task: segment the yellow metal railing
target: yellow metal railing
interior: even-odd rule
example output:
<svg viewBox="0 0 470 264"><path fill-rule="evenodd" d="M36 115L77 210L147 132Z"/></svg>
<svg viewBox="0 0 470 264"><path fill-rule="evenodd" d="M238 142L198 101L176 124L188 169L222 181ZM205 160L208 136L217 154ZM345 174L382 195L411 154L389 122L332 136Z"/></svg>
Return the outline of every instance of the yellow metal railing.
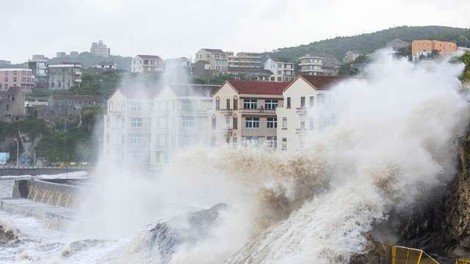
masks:
<svg viewBox="0 0 470 264"><path fill-rule="evenodd" d="M470 260L464 259L456 259L455 264L470 264Z"/></svg>
<svg viewBox="0 0 470 264"><path fill-rule="evenodd" d="M440 264L436 260L424 252L423 250L398 246L392 246L392 264ZM455 264L470 264L470 262L461 262L457 263Z"/></svg>

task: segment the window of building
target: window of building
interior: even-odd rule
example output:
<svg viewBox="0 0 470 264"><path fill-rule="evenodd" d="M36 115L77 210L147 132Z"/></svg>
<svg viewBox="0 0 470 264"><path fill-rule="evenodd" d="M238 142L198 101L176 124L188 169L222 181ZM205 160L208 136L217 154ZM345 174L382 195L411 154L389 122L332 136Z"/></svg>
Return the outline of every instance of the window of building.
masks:
<svg viewBox="0 0 470 264"><path fill-rule="evenodd" d="M287 150L287 138L282 138L282 145L281 150Z"/></svg>
<svg viewBox="0 0 470 264"><path fill-rule="evenodd" d="M220 99L218 96L216 99L216 110L220 110Z"/></svg>
<svg viewBox="0 0 470 264"><path fill-rule="evenodd" d="M131 118L131 119L130 123L131 127L142 127L143 123L142 118Z"/></svg>
<svg viewBox="0 0 470 264"><path fill-rule="evenodd" d="M185 128L192 128L194 125L195 121L194 117L190 117L184 116L182 118L182 127Z"/></svg>
<svg viewBox="0 0 470 264"><path fill-rule="evenodd" d="M212 129L216 129L216 117L214 114L212 117Z"/></svg>
<svg viewBox="0 0 470 264"><path fill-rule="evenodd" d="M234 110L238 110L238 100L239 99L235 98L233 100L233 108Z"/></svg>
<svg viewBox="0 0 470 264"><path fill-rule="evenodd" d="M238 129L238 120L237 116L234 116L232 122L233 120L233 129Z"/></svg>
<svg viewBox="0 0 470 264"><path fill-rule="evenodd" d="M282 81L282 77L278 77L277 80L278 81Z"/></svg>
<svg viewBox="0 0 470 264"><path fill-rule="evenodd" d="M248 118L245 118L245 127L248 128L259 128L259 118L250 117L246 117Z"/></svg>
<svg viewBox="0 0 470 264"><path fill-rule="evenodd" d="M253 99L244 99L244 109L257 109L257 100Z"/></svg>
<svg viewBox="0 0 470 264"><path fill-rule="evenodd" d="M277 147L277 138L275 137L267 137L266 139L267 147L272 149L276 149Z"/></svg>
<svg viewBox="0 0 470 264"><path fill-rule="evenodd" d="M312 108L314 107L314 101L315 103L314 98L314 96L310 96L309 100L310 102L309 103L309 107Z"/></svg>
<svg viewBox="0 0 470 264"><path fill-rule="evenodd" d="M275 110L277 108L278 104L278 100L265 100L265 109L268 110Z"/></svg>
<svg viewBox="0 0 470 264"><path fill-rule="evenodd" d="M164 135L159 135L158 138L158 145L162 147L166 146L166 136Z"/></svg>
<svg viewBox="0 0 470 264"><path fill-rule="evenodd" d="M287 117L283 117L282 120L282 129L287 129Z"/></svg>
<svg viewBox="0 0 470 264"><path fill-rule="evenodd" d="M300 107L302 108L305 107L305 97L302 96L300 99L301 99L300 103Z"/></svg>
<svg viewBox="0 0 470 264"><path fill-rule="evenodd" d="M227 110L230 109L230 99L226 99L226 108Z"/></svg>
<svg viewBox="0 0 470 264"><path fill-rule="evenodd" d="M142 111L143 109L142 103L138 102L131 102L129 103L130 107L130 110L133 111Z"/></svg>
<svg viewBox="0 0 470 264"><path fill-rule="evenodd" d="M287 97L287 108L291 108L291 97Z"/></svg>
<svg viewBox="0 0 470 264"><path fill-rule="evenodd" d="M267 118L267 128L277 128L277 118Z"/></svg>
<svg viewBox="0 0 470 264"><path fill-rule="evenodd" d="M129 134L129 142L130 144L139 145L142 143L142 135L131 134L130 136Z"/></svg>
<svg viewBox="0 0 470 264"><path fill-rule="evenodd" d="M182 111L186 112L190 112L193 111L193 103L189 100L183 100L182 103Z"/></svg>
<svg viewBox="0 0 470 264"><path fill-rule="evenodd" d="M13 82L17 82L17 77L13 77Z"/></svg>

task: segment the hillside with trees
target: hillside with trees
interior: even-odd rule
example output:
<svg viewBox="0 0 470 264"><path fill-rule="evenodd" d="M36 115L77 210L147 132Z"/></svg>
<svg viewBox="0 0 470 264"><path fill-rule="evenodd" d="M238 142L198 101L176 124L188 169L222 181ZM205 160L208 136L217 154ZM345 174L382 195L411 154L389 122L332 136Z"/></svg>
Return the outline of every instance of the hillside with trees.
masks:
<svg viewBox="0 0 470 264"><path fill-rule="evenodd" d="M296 62L301 57L308 53L326 53L333 54L337 59L342 59L348 50L353 50L361 52L365 54L373 52L378 49L385 47L387 42L397 38L409 42L418 39L429 39L454 42L459 46L470 47L470 29L455 28L438 26L431 26L413 27L403 26L370 33L347 37L341 37L313 42L309 44L295 47L281 48L267 54L271 57L282 60L286 60Z"/></svg>

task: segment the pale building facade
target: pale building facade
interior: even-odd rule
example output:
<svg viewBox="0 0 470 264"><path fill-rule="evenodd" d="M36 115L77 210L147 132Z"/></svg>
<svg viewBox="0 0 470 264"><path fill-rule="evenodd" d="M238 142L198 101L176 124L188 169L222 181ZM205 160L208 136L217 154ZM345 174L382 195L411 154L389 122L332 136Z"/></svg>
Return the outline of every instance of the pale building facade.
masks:
<svg viewBox="0 0 470 264"><path fill-rule="evenodd" d="M341 79L337 77L317 76L298 76L283 92L283 99L284 103L282 107L277 108L276 112L278 120L277 133L277 149L283 151L297 151L303 149L305 145L308 136L320 131L326 127L332 122L332 118L324 108L327 104L329 88Z"/></svg>
<svg viewBox="0 0 470 264"><path fill-rule="evenodd" d="M7 91L11 87L18 87L26 94L31 93L34 87L34 77L31 69L15 68L5 68L0 70L0 91Z"/></svg>
<svg viewBox="0 0 470 264"><path fill-rule="evenodd" d="M267 82L245 81L238 81L230 80L223 84L213 95L214 109L211 122L212 136L212 146L221 146L227 144L234 145L243 144L262 144L274 149L276 148L277 138L277 130L278 122L275 109L283 103L282 91L287 87L288 83L284 82Z"/></svg>
<svg viewBox="0 0 470 264"><path fill-rule="evenodd" d="M66 64L48 65L49 89L56 90L68 90L75 85L79 87L82 81L81 77L82 75L82 65L74 63L75 64Z"/></svg>
<svg viewBox="0 0 470 264"><path fill-rule="evenodd" d="M228 68L228 56L234 53L227 53L223 51L220 49L208 49L204 48L199 50L196 54L195 62L201 61L205 61L209 63L210 67L210 70L215 72L216 73L222 73L227 72Z"/></svg>
<svg viewBox="0 0 470 264"><path fill-rule="evenodd" d="M219 86L211 85L172 85L167 87L154 98L154 109L152 113L152 121L150 151L150 168L155 169L159 169L176 155L180 151L193 146L209 146L211 137L210 130L210 114L212 110L212 100L211 93Z"/></svg>
<svg viewBox="0 0 470 264"><path fill-rule="evenodd" d="M151 115L153 108L153 93L136 93L130 90L123 89L119 89L107 100L107 111L104 117L104 128L103 147L102 154L105 159L115 164L130 165L148 165L149 161L151 125Z"/></svg>
<svg viewBox="0 0 470 264"><path fill-rule="evenodd" d="M131 72L142 73L151 73L160 72L160 73L164 71L164 67L165 65L163 59L156 55L138 55L132 60L131 67Z"/></svg>
<svg viewBox="0 0 470 264"><path fill-rule="evenodd" d="M239 68L262 69L263 67L263 58L262 54L258 53L248 52L240 52L235 55L231 52L226 54L228 54L228 67L235 68Z"/></svg>
<svg viewBox="0 0 470 264"><path fill-rule="evenodd" d="M272 72L272 74L269 78L269 81L282 82L288 82L292 81L295 77L295 64L290 62L286 62L276 61L270 58L264 63L264 69Z"/></svg>
<svg viewBox="0 0 470 264"><path fill-rule="evenodd" d="M441 55L445 55L454 52L456 52L458 48L456 44L452 42L448 42L433 40L414 40L412 43L412 54L413 60L418 60L421 55L426 56L432 53L432 51L436 51Z"/></svg>
<svg viewBox="0 0 470 264"><path fill-rule="evenodd" d="M339 71L339 63L337 59L333 55L327 54L308 54L298 59L300 60L299 67L299 73L303 75L322 76L336 76Z"/></svg>
<svg viewBox="0 0 470 264"><path fill-rule="evenodd" d="M135 90L121 89L117 90L107 102L107 110L104 120L103 156L108 160L130 166L137 165L143 168L158 169L172 159L177 152L190 146L201 145L208 145L210 141L209 113L212 108L212 99L211 94L217 86L203 85L173 85L160 89L153 89L139 92Z"/></svg>

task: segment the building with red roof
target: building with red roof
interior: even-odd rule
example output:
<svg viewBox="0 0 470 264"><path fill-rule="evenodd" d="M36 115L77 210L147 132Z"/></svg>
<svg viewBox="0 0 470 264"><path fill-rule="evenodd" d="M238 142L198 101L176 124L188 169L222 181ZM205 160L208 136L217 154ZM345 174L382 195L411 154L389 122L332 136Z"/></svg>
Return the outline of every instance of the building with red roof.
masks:
<svg viewBox="0 0 470 264"><path fill-rule="evenodd" d="M213 97L215 104L215 112L212 117L212 140L213 145L235 144L264 144L275 149L277 140L276 135L277 125L276 108L283 104L283 91L288 87L289 83L285 82L268 82L231 80L226 82L218 89L214 92Z"/></svg>
<svg viewBox="0 0 470 264"><path fill-rule="evenodd" d="M328 95L331 89L343 79L339 77L325 76L320 76L300 75L283 90L283 97L284 105L276 110L277 117L280 123L277 129L277 146L278 150L301 150L305 145L305 140L308 135L322 130L329 125L332 119L328 114L328 111L324 111L327 107Z"/></svg>

